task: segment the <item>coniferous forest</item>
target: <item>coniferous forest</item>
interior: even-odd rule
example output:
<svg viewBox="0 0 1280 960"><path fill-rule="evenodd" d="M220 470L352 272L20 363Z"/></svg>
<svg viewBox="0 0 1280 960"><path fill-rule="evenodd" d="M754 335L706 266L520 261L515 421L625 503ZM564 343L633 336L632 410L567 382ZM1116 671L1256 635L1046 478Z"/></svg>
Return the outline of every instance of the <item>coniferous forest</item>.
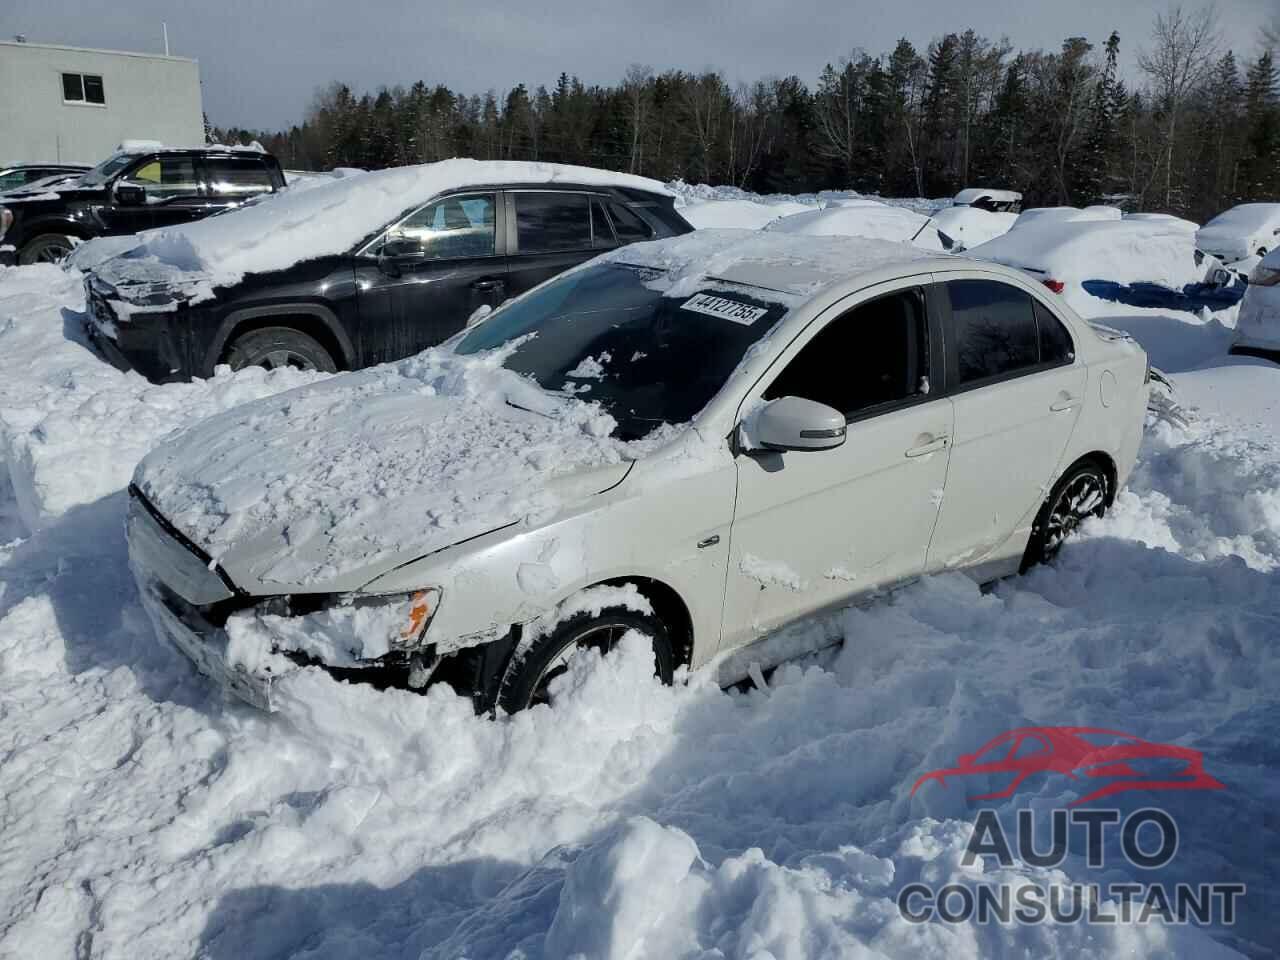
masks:
<svg viewBox="0 0 1280 960"><path fill-rule="evenodd" d="M970 31L938 37L921 50L904 38L889 52L854 51L839 63L827 64L812 87L795 76L768 77L732 87L719 72L656 71L633 64L614 86L590 86L563 72L553 88L517 86L506 93L466 94L426 82L363 93L337 81L319 90L303 122L280 132L208 128L211 141L260 139L289 169L382 168L458 156L563 162L627 171L664 180L728 184L763 193L849 189L888 196L945 196L968 184L1020 189L1027 206L1108 202L1136 210L1158 210L1203 220L1239 201L1280 198L1280 93L1272 32L1259 34L1255 50L1239 54L1222 46L1212 11L1173 7L1155 17L1149 36L1137 38L1129 83L1120 75L1122 37L1113 32L1098 43L1080 36L1065 39L1057 50L1020 50Z"/></svg>

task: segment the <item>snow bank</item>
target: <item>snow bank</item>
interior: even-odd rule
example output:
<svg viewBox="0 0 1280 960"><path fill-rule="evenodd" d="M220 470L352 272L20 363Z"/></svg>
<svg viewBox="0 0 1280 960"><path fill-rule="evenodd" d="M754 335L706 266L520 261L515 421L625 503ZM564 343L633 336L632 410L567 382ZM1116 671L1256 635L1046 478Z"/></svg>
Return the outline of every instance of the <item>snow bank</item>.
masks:
<svg viewBox="0 0 1280 960"><path fill-rule="evenodd" d="M929 218L899 207L859 204L851 206L834 206L787 216L769 225L768 229L777 232L821 237L846 236L880 239L913 244L922 248L941 251L942 246Z"/></svg>
<svg viewBox="0 0 1280 960"><path fill-rule="evenodd" d="M666 186L677 198L677 206L682 207L707 200L745 200L765 205L796 203L815 208L851 202L860 202L904 208L928 216L940 209L951 206L951 198L892 198L866 195L850 190L828 190L805 194L758 194L733 186L723 185L689 184L681 180L667 182Z"/></svg>
<svg viewBox="0 0 1280 960"><path fill-rule="evenodd" d="M1084 208L1066 206L1033 208L1023 210L1015 221L1014 228L1020 229L1030 225L1040 225L1048 222L1059 223L1109 221L1122 220L1122 212L1119 208L1102 205L1097 205Z"/></svg>
<svg viewBox="0 0 1280 960"><path fill-rule="evenodd" d="M143 264L149 281L166 274L177 280L195 273L214 285L231 285L247 274L280 270L302 260L346 252L402 213L446 190L498 183L542 184L568 182L590 185L614 185L667 193L658 182L635 176L566 165L523 162L453 159L425 165L393 168L338 179L300 191L288 190L266 202L253 204L229 214L147 232L129 257Z"/></svg>
<svg viewBox="0 0 1280 960"><path fill-rule="evenodd" d="M116 371L94 353L83 332L83 292L79 273L46 265L0 269L0 450L25 528L35 531L80 506L92 503L123 488L140 458L170 431L241 403L318 379L322 376L284 369L269 372L256 367L233 375L225 369L209 381L155 386L136 374Z"/></svg>

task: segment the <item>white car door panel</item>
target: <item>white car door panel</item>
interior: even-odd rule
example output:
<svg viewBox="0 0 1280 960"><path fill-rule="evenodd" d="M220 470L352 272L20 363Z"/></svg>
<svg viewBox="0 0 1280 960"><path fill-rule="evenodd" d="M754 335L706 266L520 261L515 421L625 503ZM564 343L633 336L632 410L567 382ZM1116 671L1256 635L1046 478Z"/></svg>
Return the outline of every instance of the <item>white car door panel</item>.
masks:
<svg viewBox="0 0 1280 960"><path fill-rule="evenodd" d="M743 452L737 456L738 486L727 572L722 651L751 641L796 618L921 573L945 484L952 426L952 404L948 398L927 394L931 351L923 290L902 282L886 290L827 321L820 319L782 357L776 377L766 376L752 399L799 394L841 410L849 421L845 443L827 451Z"/></svg>
<svg viewBox="0 0 1280 960"><path fill-rule="evenodd" d="M1038 320L1028 293L997 281L966 279L961 284L987 285L1002 302L979 302L988 291L976 285L955 304L955 320L948 325L952 382L959 382L953 396L955 418L945 497L929 552L927 570L934 571L1020 557L1033 519L1063 465L1061 461L1080 412L1088 374L1084 364L1075 360L1069 334L1048 315ZM1027 341L1018 339L1019 303L1025 303ZM987 323L959 320L967 310ZM1001 366L1016 368L1002 373Z"/></svg>

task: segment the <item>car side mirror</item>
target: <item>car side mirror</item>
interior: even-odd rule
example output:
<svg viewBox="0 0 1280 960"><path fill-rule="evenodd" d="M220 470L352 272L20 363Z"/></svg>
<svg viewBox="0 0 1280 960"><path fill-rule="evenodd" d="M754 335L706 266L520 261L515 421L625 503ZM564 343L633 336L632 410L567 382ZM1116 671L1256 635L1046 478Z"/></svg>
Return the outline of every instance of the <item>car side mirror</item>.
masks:
<svg viewBox="0 0 1280 960"><path fill-rule="evenodd" d="M116 202L122 205L131 206L141 206L146 204L146 193L143 187L122 181L117 183L114 192Z"/></svg>
<svg viewBox="0 0 1280 960"><path fill-rule="evenodd" d="M1224 268L1216 268L1211 275L1211 283L1215 286L1224 286L1229 284L1231 280L1231 272Z"/></svg>
<svg viewBox="0 0 1280 960"><path fill-rule="evenodd" d="M753 433L758 444L766 449L778 451L827 450L845 443L847 429L844 415L830 406L800 397L787 396L769 402L755 417Z"/></svg>
<svg viewBox="0 0 1280 960"><path fill-rule="evenodd" d="M387 240L378 251L377 258L378 267L386 275L392 277L400 277L404 265L427 260L426 252L418 241L407 238L393 238Z"/></svg>

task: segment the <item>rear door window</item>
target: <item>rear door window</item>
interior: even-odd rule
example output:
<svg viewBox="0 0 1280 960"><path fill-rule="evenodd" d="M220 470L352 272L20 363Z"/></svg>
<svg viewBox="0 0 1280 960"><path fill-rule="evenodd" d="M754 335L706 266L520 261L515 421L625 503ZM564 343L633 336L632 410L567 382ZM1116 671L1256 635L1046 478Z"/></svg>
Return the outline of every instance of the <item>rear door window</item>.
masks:
<svg viewBox="0 0 1280 960"><path fill-rule="evenodd" d="M1046 307L1038 302L1034 302L1034 306L1039 336L1040 362L1044 365L1058 365L1070 363L1075 359L1074 345L1070 334L1062 322Z"/></svg>
<svg viewBox="0 0 1280 960"><path fill-rule="evenodd" d="M618 243L609 219L600 200L593 197L591 201L591 213L593 245L596 249L607 249L616 247Z"/></svg>
<svg viewBox="0 0 1280 960"><path fill-rule="evenodd" d="M591 218L588 195L583 194L548 192L522 191L513 193L516 217L517 249L520 254L535 254L590 250L592 246Z"/></svg>
<svg viewBox="0 0 1280 960"><path fill-rule="evenodd" d="M654 238L654 229L629 208L619 202L611 201L608 206L619 243L624 244L648 240Z"/></svg>
<svg viewBox="0 0 1280 960"><path fill-rule="evenodd" d="M1039 335L1031 296L1018 288L993 280L966 279L946 282L951 310L951 343L955 354L958 383L962 386L1003 378L1033 369L1040 364Z"/></svg>
<svg viewBox="0 0 1280 960"><path fill-rule="evenodd" d="M205 161L211 189L215 196L226 198L243 198L271 191L273 187L271 173L263 159L252 156L241 157L209 158Z"/></svg>

